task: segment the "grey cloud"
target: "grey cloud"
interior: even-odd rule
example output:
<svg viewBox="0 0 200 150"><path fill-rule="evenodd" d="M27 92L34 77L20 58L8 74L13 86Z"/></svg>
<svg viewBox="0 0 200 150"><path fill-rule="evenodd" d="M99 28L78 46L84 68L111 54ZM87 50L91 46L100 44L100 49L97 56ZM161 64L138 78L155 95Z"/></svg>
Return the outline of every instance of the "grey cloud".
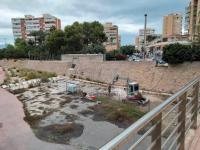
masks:
<svg viewBox="0 0 200 150"><path fill-rule="evenodd" d="M148 24L153 26L159 31L161 31L162 25L162 19L163 15L174 12L180 12L184 13L184 10L190 0L0 0L0 9L9 9L10 11L17 12L24 14L40 15L44 13L50 13L61 18L61 20L70 20L69 24L73 21L80 21L87 20L85 21L98 20L104 22L109 20L117 24L133 24L138 26L143 24L144 20L143 13L148 13ZM8 18L9 21L4 21L7 23L0 22L0 30L6 27L10 27L9 23L11 18ZM4 14L0 14L0 16ZM132 39L129 40L132 41Z"/></svg>

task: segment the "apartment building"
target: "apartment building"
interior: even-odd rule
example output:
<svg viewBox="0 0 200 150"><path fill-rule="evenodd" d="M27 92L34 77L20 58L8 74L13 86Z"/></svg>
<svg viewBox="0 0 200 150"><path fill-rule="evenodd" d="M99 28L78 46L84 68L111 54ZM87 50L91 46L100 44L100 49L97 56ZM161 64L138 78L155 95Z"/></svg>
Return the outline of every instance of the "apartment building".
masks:
<svg viewBox="0 0 200 150"><path fill-rule="evenodd" d="M142 48L144 45L144 32L145 34L144 29L140 29L139 31L139 35L137 37L136 35L135 41L135 45L138 50L142 50ZM147 38L149 36L158 36L155 34L155 30L156 29L148 28L146 30L146 34ZM147 40L146 42L147 46L149 42Z"/></svg>
<svg viewBox="0 0 200 150"><path fill-rule="evenodd" d="M30 35L30 33L36 31L40 31L48 32L53 25L56 29L61 29L61 23L60 19L57 18L49 14L43 14L43 16L41 17L35 17L31 15L25 15L25 17L23 18L12 18L12 24L14 39L21 38L27 40L32 40L35 38Z"/></svg>
<svg viewBox="0 0 200 150"><path fill-rule="evenodd" d="M106 49L106 51L109 51L107 52L115 50L119 48L121 44L121 36L119 35L118 26L114 25L113 24L109 22L109 23L104 24L104 31L108 39L107 38L107 42L104 43L104 45Z"/></svg>
<svg viewBox="0 0 200 150"><path fill-rule="evenodd" d="M182 22L183 18L181 14L176 13L172 13L172 14L167 15L163 17L163 38L172 39L182 35Z"/></svg>
<svg viewBox="0 0 200 150"><path fill-rule="evenodd" d="M184 29L185 33L184 34L189 36L190 20L191 8L191 1L189 4L185 9L185 20Z"/></svg>
<svg viewBox="0 0 200 150"><path fill-rule="evenodd" d="M188 26L189 34L189 38L191 41L195 41L197 38L199 34L200 36L200 0L191 0L189 4L188 9L190 11L185 12L188 14L189 18L187 23L189 27Z"/></svg>

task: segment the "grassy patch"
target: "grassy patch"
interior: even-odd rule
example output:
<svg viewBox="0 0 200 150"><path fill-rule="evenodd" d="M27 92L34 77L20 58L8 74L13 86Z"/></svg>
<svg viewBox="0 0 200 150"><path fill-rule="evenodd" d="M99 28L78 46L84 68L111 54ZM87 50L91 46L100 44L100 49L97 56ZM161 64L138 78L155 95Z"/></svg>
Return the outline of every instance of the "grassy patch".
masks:
<svg viewBox="0 0 200 150"><path fill-rule="evenodd" d="M127 128L125 127L127 127L134 122L140 118L146 113L144 112L143 112L134 107L134 105L129 104L125 104L119 101L114 100L110 100L109 97L98 97L97 100L102 102L101 103L101 104L89 107L90 109L94 110L95 115L94 115L93 119L97 121L106 120L116 124L121 127Z"/></svg>
<svg viewBox="0 0 200 150"><path fill-rule="evenodd" d="M55 77L56 75L55 73L51 73L43 71L37 71L29 69L20 69L19 72L19 77L22 77L26 79L27 80L35 79L40 78L43 82L47 82L48 80L48 78Z"/></svg>

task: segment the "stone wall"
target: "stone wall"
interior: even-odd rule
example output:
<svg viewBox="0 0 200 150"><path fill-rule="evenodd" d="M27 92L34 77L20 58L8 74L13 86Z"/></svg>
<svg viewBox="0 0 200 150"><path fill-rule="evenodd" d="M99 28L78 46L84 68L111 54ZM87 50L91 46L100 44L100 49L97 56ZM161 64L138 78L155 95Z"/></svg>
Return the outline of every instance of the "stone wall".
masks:
<svg viewBox="0 0 200 150"><path fill-rule="evenodd" d="M38 61L22 60L0 60L0 66L5 67L11 67L24 68L36 70L41 71L53 72L59 74L57 75L62 75L67 73L69 64L65 62L57 61Z"/></svg>
<svg viewBox="0 0 200 150"><path fill-rule="evenodd" d="M66 62L71 63L73 61L74 63L85 62L89 62L87 61L92 62L103 62L104 60L104 55L102 54L65 54L61 56L61 60Z"/></svg>
<svg viewBox="0 0 200 150"><path fill-rule="evenodd" d="M170 66L167 68L159 67L155 67L155 64L152 62L91 62L84 61L77 63L75 70L76 74L85 78L89 78L89 79L98 81L111 82L114 76L118 74L125 77L129 77L130 79L139 83L142 89L154 91L167 92L174 92L187 83L191 80L200 75L200 62L186 63L179 65L174 66ZM67 73L69 68L69 63L60 61L39 61L17 60L18 61L10 60L0 60L0 66L7 67L13 67L26 68L44 71L54 72L58 74L62 75Z"/></svg>
<svg viewBox="0 0 200 150"><path fill-rule="evenodd" d="M85 78L89 78L92 80L96 80L108 82L111 82L113 78L116 74L118 74L125 77L129 77L130 79L139 83L142 89L153 91L173 93L186 84L191 80L200 75L200 62L187 63L179 65L166 67L155 67L155 64L152 62L115 62L93 63L89 63L83 62L77 66L76 70L77 74L84 76Z"/></svg>

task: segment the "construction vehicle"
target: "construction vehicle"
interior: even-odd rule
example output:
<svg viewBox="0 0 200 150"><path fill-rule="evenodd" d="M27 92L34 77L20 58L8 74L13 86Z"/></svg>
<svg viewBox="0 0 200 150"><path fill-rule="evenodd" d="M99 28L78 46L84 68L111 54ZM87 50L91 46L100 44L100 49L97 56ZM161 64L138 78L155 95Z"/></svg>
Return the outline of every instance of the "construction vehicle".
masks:
<svg viewBox="0 0 200 150"><path fill-rule="evenodd" d="M128 77L121 77L118 75L116 75L113 79L111 83L110 85L109 83L109 87L108 90L110 94L111 90L111 87L115 85L114 84L119 80L123 80L126 81L126 94L127 92L126 98L121 101L125 102L127 101L131 102L135 102L141 105L145 105L145 104L149 103L149 100L145 97L139 92L139 84L130 80Z"/></svg>

